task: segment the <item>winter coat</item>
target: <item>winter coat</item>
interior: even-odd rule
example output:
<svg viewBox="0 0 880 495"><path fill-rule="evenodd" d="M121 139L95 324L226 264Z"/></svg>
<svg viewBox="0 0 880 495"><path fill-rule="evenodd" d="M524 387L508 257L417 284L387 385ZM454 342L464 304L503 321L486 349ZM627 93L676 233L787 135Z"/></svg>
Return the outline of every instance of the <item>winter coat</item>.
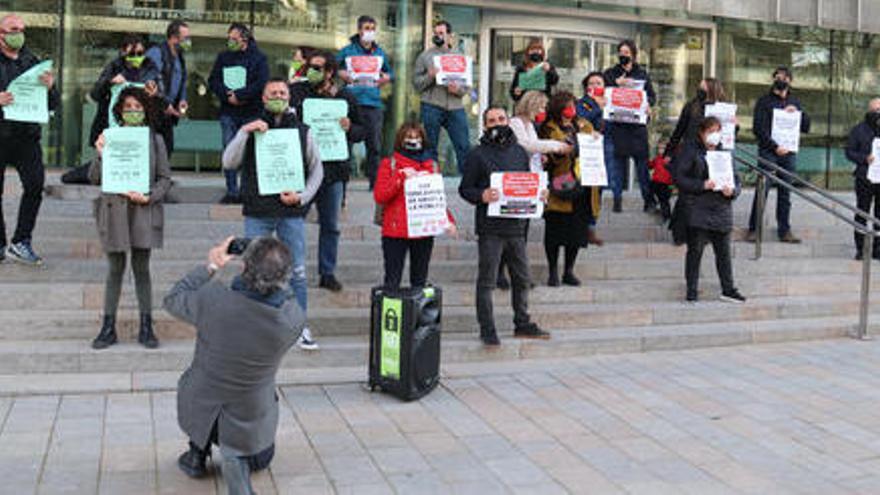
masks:
<svg viewBox="0 0 880 495"><path fill-rule="evenodd" d="M756 103L753 118L753 132L757 139L760 151L767 153L774 154L779 146L776 142L772 140L772 133L773 111L776 109L783 109L791 105L802 111L801 130L802 133L810 133L811 121L808 114L803 111L801 104L798 98L792 95L790 90L785 100L772 91L761 97Z"/></svg>
<svg viewBox="0 0 880 495"><path fill-rule="evenodd" d="M525 120L522 116L518 116L511 119L509 124L515 135L518 143L531 155L530 167L533 172L544 172L543 155L547 154L560 152L564 144L558 141L547 139L540 139L532 122Z"/></svg>
<svg viewBox="0 0 880 495"><path fill-rule="evenodd" d="M672 177L667 165L668 158L658 155L648 163L649 169L653 171L651 178L652 182L660 184L671 185L673 184Z"/></svg>
<svg viewBox="0 0 880 495"><path fill-rule="evenodd" d="M132 248L145 249L154 249L163 247L164 217L163 201L172 184L171 177L171 170L164 141L159 134L151 131L150 166L150 186L149 203L145 205L134 204L129 199L118 194L103 194L95 200L94 209L98 233L104 252L129 252ZM92 184L100 185L102 173L102 157L94 158L89 171L89 179Z"/></svg>
<svg viewBox="0 0 880 495"><path fill-rule="evenodd" d="M593 130L592 126L587 120L577 119L572 126L563 127L557 122L550 120L543 125L539 131L539 136L544 139L570 144L575 148L571 154L549 154L544 168L548 173L548 183L552 184L553 180L571 172L577 181L580 181L581 175L578 156L577 133L592 134ZM574 201L584 201L583 195L573 199L564 199L554 194L551 189L546 211L563 213L573 213L575 209ZM598 190L594 195L592 190L597 188L590 187L584 193L590 195L589 199L596 199L592 209L598 217Z"/></svg>
<svg viewBox="0 0 880 495"><path fill-rule="evenodd" d="M429 69L434 66L434 58L441 55L456 54L462 54L456 51L443 48L431 47L420 54L416 60L413 75L413 85L420 94L421 103L435 106L448 111L463 109L462 97L471 89L462 87L457 95L450 93L446 86L437 86L436 77L432 77L429 73Z"/></svg>
<svg viewBox="0 0 880 495"><path fill-rule="evenodd" d="M220 101L220 114L233 116L241 118L258 117L263 111L262 96L265 85L269 78L269 69L266 56L258 47L255 41L250 40L246 50L233 52L225 50L218 54L208 80L208 84L211 90ZM223 70L227 67L234 67L237 66L244 67L246 71L246 86L234 91L237 98L242 104L237 106L231 105L228 101L227 88L224 83Z"/></svg>
<svg viewBox="0 0 880 495"><path fill-rule="evenodd" d="M624 157L633 156L639 158L648 159L648 133L646 125L618 123L612 123L609 130L612 137L616 156ZM645 80L644 89L650 106L654 106L656 102L656 94L650 76L642 66L634 63L632 69L628 72L619 64L605 71L604 75L606 87L617 87L617 78L624 77L635 80Z"/></svg>
<svg viewBox="0 0 880 495"><path fill-rule="evenodd" d="M110 81L118 75L122 75L127 82L144 84L151 81L159 85L161 76L159 69L150 58L145 58L142 64L137 70L126 65L124 57L118 57L104 68L89 94L91 99L97 103L97 111L91 125L89 143L92 147L103 131L109 127L109 123L112 116L112 109L109 108L111 99L113 85Z"/></svg>
<svg viewBox="0 0 880 495"><path fill-rule="evenodd" d="M526 68L523 64L519 64L516 68L509 92L511 98L514 102L518 102L526 92L524 91L517 96L514 90L518 88L520 75L535 68ZM557 72L555 66L551 65L550 70L545 73L545 87L543 91L548 97L551 96L553 89L559 82L559 77Z"/></svg>
<svg viewBox="0 0 880 495"><path fill-rule="evenodd" d="M719 191L705 190L705 183L709 178L708 166L706 160L706 148L700 143L691 143L676 157L676 161L673 167L675 174L674 180L680 191L680 198L688 227L720 232L730 232L733 227L733 213L732 202L740 194L740 186L739 177L734 173L736 185L734 194L731 198L726 197Z"/></svg>
<svg viewBox="0 0 880 495"><path fill-rule="evenodd" d="M351 43L343 48L336 56L336 60L341 70L346 70L346 60L348 57L361 56L378 56L383 58L382 72L386 74L393 79L393 72L387 53L375 42L373 42L371 48L367 49L362 46L359 35L356 34L349 39ZM378 108L383 108L383 104L381 98L381 89L377 86L365 86L349 85L347 88L355 98L358 104L362 106Z"/></svg>
<svg viewBox="0 0 880 495"><path fill-rule="evenodd" d="M32 67L42 62L36 56L25 47L20 50L17 59L11 59L0 51L0 92L5 92L12 81ZM4 120L2 107L0 107L0 138L26 139L30 141L38 141L41 136L41 125L39 124ZM50 110L56 110L61 99L56 85L48 91L48 104Z"/></svg>
<svg viewBox="0 0 880 495"><path fill-rule="evenodd" d="M873 128L867 121L863 121L851 130L848 139L848 143L846 149L846 157L856 165L853 175L859 178L867 180L867 174L869 165L867 161L868 157L872 154L873 139L880 138L880 128ZM874 156L875 160L880 160L880 156Z"/></svg>

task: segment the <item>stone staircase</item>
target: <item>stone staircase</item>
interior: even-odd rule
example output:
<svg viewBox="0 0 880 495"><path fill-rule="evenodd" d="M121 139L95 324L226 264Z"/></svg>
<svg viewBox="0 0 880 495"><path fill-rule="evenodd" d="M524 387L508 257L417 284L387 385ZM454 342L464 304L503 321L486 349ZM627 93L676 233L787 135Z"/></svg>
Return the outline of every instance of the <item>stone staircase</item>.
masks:
<svg viewBox="0 0 880 495"><path fill-rule="evenodd" d="M583 287L546 288L546 265L542 249L543 222L532 222L529 246L532 274L538 285L529 296L533 319L554 334L549 342L513 340L508 292L496 291L496 320L503 340L500 349L487 350L479 343L473 302L476 261L472 207L461 202L450 180L448 197L462 229L460 239L438 238L429 278L444 289L444 335L442 355L443 363L484 363L501 360L554 359L594 354L660 350L840 337L853 333L856 324L861 264L852 261L851 229L824 213L795 200L794 229L806 241L799 246L775 243L772 221L768 221L769 238L762 261L753 261L753 244L734 243L734 266L738 287L750 299L744 306L717 302L718 284L710 248L703 264L701 304L684 305L683 248L671 245L669 233L654 216L642 213L637 197L626 197L624 214L603 213L598 229L607 244L581 252L576 270ZM127 278L118 318L121 343L107 350L95 351L88 346L100 323L106 265L96 236L89 198L96 194L93 188L50 185L35 235L35 248L47 259L45 267L33 268L6 263L0 267L0 394L47 392L138 390L173 388L178 374L191 360L194 330L161 310L162 297L172 283L195 264L203 262L208 248L223 237L242 234L240 207L205 203L222 193L217 179L182 177L174 197L182 203L166 205L166 248L154 252L152 264L156 328L163 345L151 352L134 343L137 312L130 273ZM344 219L338 276L346 289L337 295L317 288L315 270L317 225L308 225L310 324L322 348L316 352L290 351L284 362L280 382L364 379L366 367L370 288L382 279L380 230L372 224L373 202L363 183L351 184ZM3 203L8 225L12 225L17 204L14 186L9 186ZM744 225L751 201L750 191L736 202L737 225ZM237 269L231 268L223 275L228 278Z"/></svg>

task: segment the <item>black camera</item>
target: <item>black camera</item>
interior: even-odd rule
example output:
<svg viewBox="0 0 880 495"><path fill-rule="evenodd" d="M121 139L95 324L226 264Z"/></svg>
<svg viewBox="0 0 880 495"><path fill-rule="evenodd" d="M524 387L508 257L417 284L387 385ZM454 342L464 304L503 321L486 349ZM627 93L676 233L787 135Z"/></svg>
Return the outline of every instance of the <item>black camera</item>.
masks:
<svg viewBox="0 0 880 495"><path fill-rule="evenodd" d="M240 256L244 253L251 241L251 239L247 238L234 238L229 245L227 250L227 254L231 255Z"/></svg>

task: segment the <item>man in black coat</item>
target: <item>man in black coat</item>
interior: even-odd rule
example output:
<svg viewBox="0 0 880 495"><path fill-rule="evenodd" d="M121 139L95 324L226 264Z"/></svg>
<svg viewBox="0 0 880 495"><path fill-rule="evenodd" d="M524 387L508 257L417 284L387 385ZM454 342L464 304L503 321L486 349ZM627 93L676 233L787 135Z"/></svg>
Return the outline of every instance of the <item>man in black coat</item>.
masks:
<svg viewBox="0 0 880 495"><path fill-rule="evenodd" d="M759 99L755 105L753 123L753 132L757 138L760 157L792 173L796 171L797 154L782 147L772 139L773 110L783 109L787 112L802 111L801 132L808 133L810 129L810 120L808 114L804 111L798 98L791 94L792 73L787 67L778 67L773 74L774 81L770 92ZM789 190L778 186L776 215L778 237L781 242L798 243L801 241L791 233L790 218L791 203ZM757 194L750 213L748 241L754 242L756 238L756 214ZM765 190L765 200L770 188L768 186ZM778 177L790 182L786 177Z"/></svg>
<svg viewBox="0 0 880 495"><path fill-rule="evenodd" d="M31 237L41 205L45 175L41 144L41 129L39 124L10 121L5 118L2 109L14 102L14 95L8 91L9 84L19 76L40 62L25 46L25 25L21 17L12 14L0 18L0 206L2 202L3 181L6 165L16 166L23 188L19 209L17 227L7 251L6 244L7 239L1 205L0 212L0 262L8 255L12 260L31 265L41 264L42 260L31 248ZM40 82L49 88L49 108L53 110L59 105L59 95L54 86L54 76L50 71L40 75Z"/></svg>
<svg viewBox="0 0 880 495"><path fill-rule="evenodd" d="M610 124L605 137L613 140L615 161L618 167L626 167L631 156L635 163L637 176L642 197L644 201L644 210L648 211L655 207L651 193L650 178L648 167L648 134L646 125L621 123ZM604 76L606 87L641 87L645 92L650 106L654 106L656 102L656 95L649 74L637 61L638 51L633 40L625 40L618 43L619 63L613 67L606 70ZM620 203L615 201L615 211L620 211Z"/></svg>
<svg viewBox="0 0 880 495"><path fill-rule="evenodd" d="M507 114L503 107L492 106L483 113L485 132L478 145L470 150L465 161L464 173L459 188L460 197L476 206L475 215L476 232L478 236L478 275L476 291L477 316L480 327L480 338L485 345L496 346L500 344L495 327L492 292L496 285L499 264L503 255L508 264L512 283L511 300L514 312L515 337L548 339L550 335L531 322L528 310L528 294L530 279L526 243L526 232L529 224L526 219L488 217L488 204L500 200L500 191L490 187L490 177L493 172L530 172L529 155L517 142L509 123Z"/></svg>
<svg viewBox="0 0 880 495"><path fill-rule="evenodd" d="M855 164L854 177L854 185L857 201L857 207L864 212L870 212L872 201L874 206L874 217L880 216L880 183L873 183L868 178L869 167L874 166L878 157L874 155L874 142L880 138L880 98L875 98L870 101L868 111L863 121L851 130L846 151L847 158ZM854 237L856 252L855 259L862 260L864 236L856 231ZM874 242L872 255L874 259L880 259L880 242ZM864 226L867 222L863 217L856 215L855 220ZM879 227L875 225L875 229Z"/></svg>

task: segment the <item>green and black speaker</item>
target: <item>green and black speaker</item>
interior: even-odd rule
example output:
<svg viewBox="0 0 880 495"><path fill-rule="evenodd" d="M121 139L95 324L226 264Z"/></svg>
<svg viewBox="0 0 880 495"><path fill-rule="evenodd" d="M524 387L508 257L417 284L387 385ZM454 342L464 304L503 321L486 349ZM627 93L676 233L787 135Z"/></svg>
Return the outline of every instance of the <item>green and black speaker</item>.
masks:
<svg viewBox="0 0 880 495"><path fill-rule="evenodd" d="M383 287L372 288L370 353L369 366L369 383L371 390L379 389L405 400L417 399L429 393L439 382L441 318L442 314L442 293L439 288L433 287L410 289L387 290Z"/></svg>

